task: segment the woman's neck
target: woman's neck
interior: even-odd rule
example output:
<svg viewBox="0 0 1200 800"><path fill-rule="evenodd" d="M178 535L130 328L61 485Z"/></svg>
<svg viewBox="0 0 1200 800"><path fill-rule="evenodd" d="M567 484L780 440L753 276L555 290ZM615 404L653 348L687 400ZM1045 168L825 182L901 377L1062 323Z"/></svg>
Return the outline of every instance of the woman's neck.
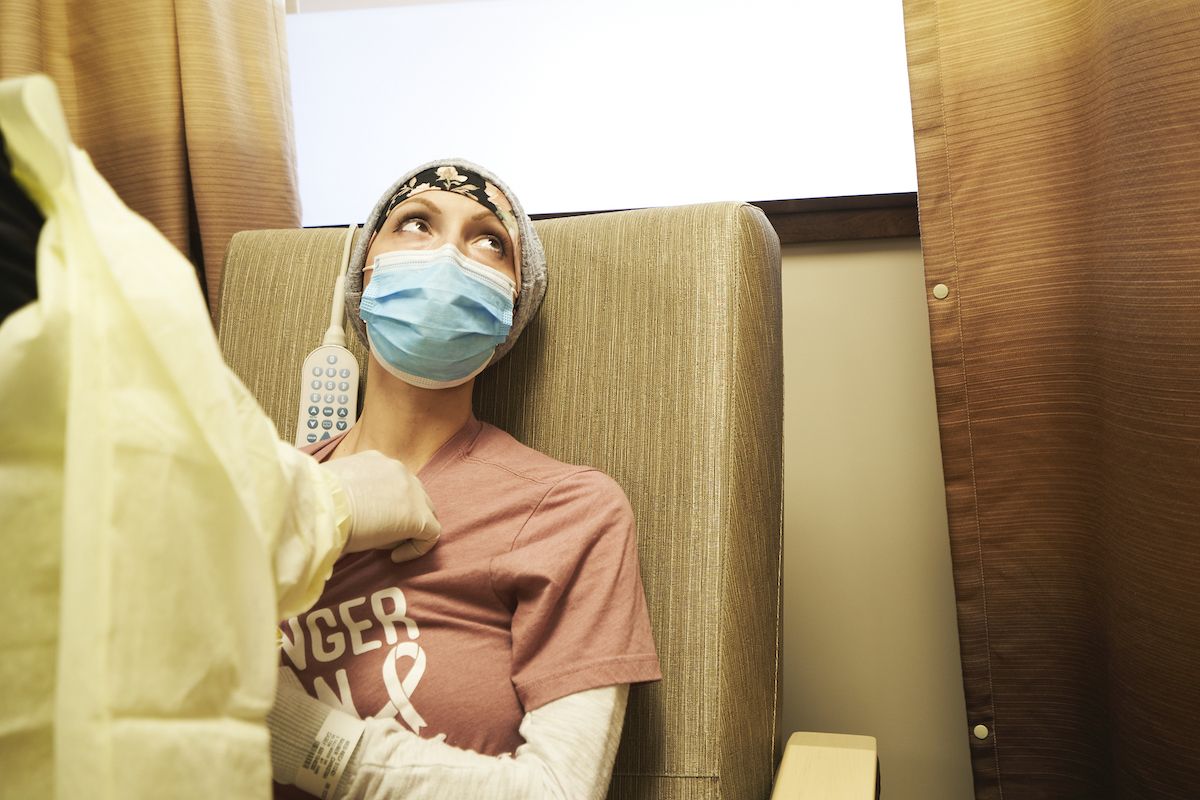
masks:
<svg viewBox="0 0 1200 800"><path fill-rule="evenodd" d="M423 389L407 384L386 371L369 354L366 392L360 417L336 448L331 457L336 458L368 450L377 450L390 457L399 459L414 475L471 417L473 379L460 386L444 389Z"/></svg>

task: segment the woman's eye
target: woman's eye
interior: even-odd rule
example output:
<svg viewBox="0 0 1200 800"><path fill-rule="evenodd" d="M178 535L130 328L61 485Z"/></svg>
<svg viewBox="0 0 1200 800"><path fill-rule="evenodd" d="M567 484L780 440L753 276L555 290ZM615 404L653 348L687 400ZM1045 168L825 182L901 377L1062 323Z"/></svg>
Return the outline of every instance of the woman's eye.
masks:
<svg viewBox="0 0 1200 800"><path fill-rule="evenodd" d="M493 235L487 235L479 237L476 241L476 244L498 255L504 255L504 245L500 237Z"/></svg>
<svg viewBox="0 0 1200 800"><path fill-rule="evenodd" d="M409 217L401 221L395 230L398 232L423 233L429 233L429 228L425 220L418 217Z"/></svg>

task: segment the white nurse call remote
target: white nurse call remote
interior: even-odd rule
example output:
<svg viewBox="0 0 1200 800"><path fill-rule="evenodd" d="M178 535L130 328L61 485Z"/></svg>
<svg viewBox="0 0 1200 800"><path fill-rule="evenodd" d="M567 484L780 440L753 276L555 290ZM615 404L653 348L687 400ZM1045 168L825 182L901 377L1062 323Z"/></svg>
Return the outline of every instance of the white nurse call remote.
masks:
<svg viewBox="0 0 1200 800"><path fill-rule="evenodd" d="M330 323L321 344L305 358L301 371L298 416L295 443L298 447L330 439L347 431L357 418L358 391L360 372L356 358L345 346L345 337L342 325L344 313L344 282L355 226L348 228L344 244L341 269L335 283L330 314Z"/></svg>

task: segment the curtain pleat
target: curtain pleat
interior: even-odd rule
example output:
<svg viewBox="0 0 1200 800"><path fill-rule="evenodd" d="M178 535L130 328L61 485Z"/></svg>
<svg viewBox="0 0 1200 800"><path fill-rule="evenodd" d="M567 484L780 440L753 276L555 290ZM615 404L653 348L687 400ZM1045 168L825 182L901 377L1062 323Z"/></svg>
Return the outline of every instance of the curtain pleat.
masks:
<svg viewBox="0 0 1200 800"><path fill-rule="evenodd" d="M0 6L0 78L43 71L57 82L73 136L126 203L151 222L196 264L211 310L217 314L224 249L233 233L245 229L297 227L300 221L282 3L271 0L141 0L137 2L85 2L81 0L5 0Z"/></svg>
<svg viewBox="0 0 1200 800"><path fill-rule="evenodd" d="M920 214L968 718L962 731L971 743L977 798L1194 798L1200 796L1200 748L1188 732L1200 711L1200 197L1200 6L1193 0L905 0L905 15L918 168Z"/></svg>

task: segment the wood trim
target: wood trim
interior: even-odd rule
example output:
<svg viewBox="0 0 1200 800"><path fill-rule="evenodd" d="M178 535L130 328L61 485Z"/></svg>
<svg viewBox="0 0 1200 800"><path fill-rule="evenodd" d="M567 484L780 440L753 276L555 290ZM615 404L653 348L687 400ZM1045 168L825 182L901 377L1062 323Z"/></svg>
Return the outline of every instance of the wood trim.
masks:
<svg viewBox="0 0 1200 800"><path fill-rule="evenodd" d="M764 211L783 244L919 236L917 193L888 194L806 199L760 201L750 203ZM532 214L534 220L559 218L606 212L598 211Z"/></svg>
<svg viewBox="0 0 1200 800"><path fill-rule="evenodd" d="M795 200L765 201L752 204L764 210L783 244L919 236L917 193L903 193Z"/></svg>

